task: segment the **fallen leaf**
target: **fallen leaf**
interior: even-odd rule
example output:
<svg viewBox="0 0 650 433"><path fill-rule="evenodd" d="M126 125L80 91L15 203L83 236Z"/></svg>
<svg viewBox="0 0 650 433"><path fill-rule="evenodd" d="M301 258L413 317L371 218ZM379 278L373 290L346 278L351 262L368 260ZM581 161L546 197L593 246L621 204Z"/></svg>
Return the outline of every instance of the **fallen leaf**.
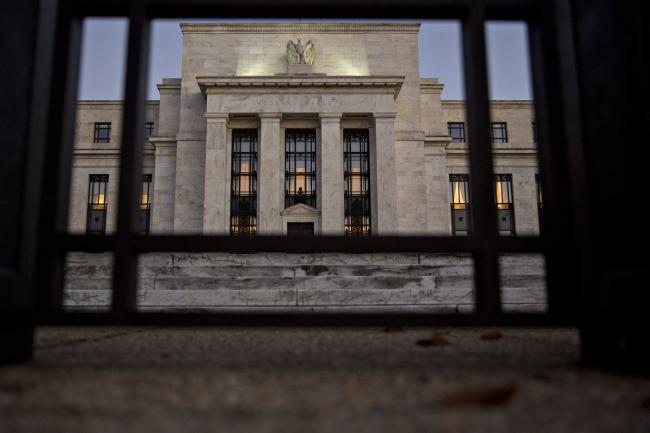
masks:
<svg viewBox="0 0 650 433"><path fill-rule="evenodd" d="M448 340L447 339L443 337L438 335L435 335L430 338L426 339L421 339L416 342L417 345L424 347L441 346L445 346L450 344Z"/></svg>
<svg viewBox="0 0 650 433"><path fill-rule="evenodd" d="M400 332L404 331L404 328L401 326L386 326L383 330L382 332L389 333Z"/></svg>
<svg viewBox="0 0 650 433"><path fill-rule="evenodd" d="M503 335L500 331L496 330L492 330L484 333L480 336L481 341L482 340L495 340L499 339L503 337Z"/></svg>
<svg viewBox="0 0 650 433"><path fill-rule="evenodd" d="M467 389L448 394L439 401L443 406L448 407L486 406L502 406L508 404L512 399L516 392L516 387L511 384L503 387L479 388Z"/></svg>

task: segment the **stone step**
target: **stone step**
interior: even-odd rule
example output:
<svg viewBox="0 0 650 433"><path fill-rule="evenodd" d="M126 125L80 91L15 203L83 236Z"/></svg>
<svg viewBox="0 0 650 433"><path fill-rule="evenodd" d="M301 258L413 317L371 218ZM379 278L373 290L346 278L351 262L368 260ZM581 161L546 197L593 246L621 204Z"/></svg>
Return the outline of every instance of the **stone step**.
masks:
<svg viewBox="0 0 650 433"><path fill-rule="evenodd" d="M403 288L388 290L365 288L350 290L316 288L314 289L231 289L209 290L194 289L176 290L161 289L153 290L143 290L138 293L138 305L144 307L170 309L180 309L242 307L341 306L414 306L431 305L444 306L473 305L473 292L470 288L464 290L444 288L429 289L419 288ZM545 292L532 288L506 288L502 291L504 307L508 310L516 309L517 305L542 308L546 302ZM98 307L110 305L110 290L102 289L88 290L66 290L64 305L75 307Z"/></svg>

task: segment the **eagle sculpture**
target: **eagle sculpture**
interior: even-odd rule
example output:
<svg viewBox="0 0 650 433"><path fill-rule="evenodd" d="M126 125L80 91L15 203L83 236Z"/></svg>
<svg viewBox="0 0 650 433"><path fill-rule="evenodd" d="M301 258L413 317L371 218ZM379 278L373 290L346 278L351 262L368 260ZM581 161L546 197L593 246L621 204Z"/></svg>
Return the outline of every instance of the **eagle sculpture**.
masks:
<svg viewBox="0 0 650 433"><path fill-rule="evenodd" d="M308 41L305 45L302 45L300 37L295 44L291 39L287 44L287 60L289 64L313 64L314 59L315 55L314 45L312 41Z"/></svg>

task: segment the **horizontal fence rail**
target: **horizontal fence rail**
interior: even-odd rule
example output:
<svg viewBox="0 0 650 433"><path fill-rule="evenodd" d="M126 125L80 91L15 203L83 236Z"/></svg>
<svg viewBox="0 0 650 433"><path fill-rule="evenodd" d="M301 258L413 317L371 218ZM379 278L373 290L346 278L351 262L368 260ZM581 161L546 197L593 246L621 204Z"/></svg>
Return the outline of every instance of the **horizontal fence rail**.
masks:
<svg viewBox="0 0 650 433"><path fill-rule="evenodd" d="M570 326L575 324L567 304L557 307L559 302L566 302L580 276L562 281L561 276L570 266L562 263L579 247L566 238L575 227L561 224L557 230L547 221L558 221L560 212L574 213L571 200L584 191L572 191L573 195L559 194L557 184L550 179L567 178L566 166L579 164L564 147L581 145L564 141L562 124L568 119L555 115L563 102L553 96L557 90L540 84L534 85L536 118L541 134L539 145L540 169L545 198L544 237L498 237L492 185L493 176L485 38L485 24L488 19L524 19L532 29L531 58L534 82L547 78L553 84L562 83L562 72L554 66L558 41L552 19L570 22L569 16L557 14L553 2L538 0L408 0L400 2L397 9L395 0L353 0L304 1L278 0L268 4L257 0L218 1L206 0L60 0L57 22L56 54L64 62L54 62L50 78L50 117L46 125L33 125L53 132L54 145L48 148L48 158L33 173L42 183L40 198L49 206L41 206L38 242L39 248L33 291L37 297L34 310L3 315L2 321L14 320L53 325L353 325L455 325ZM348 18L356 14L369 18L433 18L458 19L462 24L469 147L474 231L469 237L431 236L379 236L360 239L334 236L299 237L269 236L239 237L204 235L142 235L137 233L138 191L142 166L143 124L151 19L170 17L226 17L269 18L294 16L298 13L305 18ZM137 311L136 299L138 254L156 252L224 252L241 253L264 252L306 253L323 252L361 253L433 253L471 254L474 260L475 311L467 314L405 313L233 313L229 312L159 313ZM67 204L72 156L76 86L78 78L81 20L88 16L123 16L129 18L129 28L117 232L113 235L95 236L64 233L68 218L62 208ZM64 256L71 251L114 253L113 305L108 312L63 311ZM504 253L542 253L552 265L549 270L549 313L506 313L501 310L498 257ZM54 220L47 213L49 209L59 209Z"/></svg>

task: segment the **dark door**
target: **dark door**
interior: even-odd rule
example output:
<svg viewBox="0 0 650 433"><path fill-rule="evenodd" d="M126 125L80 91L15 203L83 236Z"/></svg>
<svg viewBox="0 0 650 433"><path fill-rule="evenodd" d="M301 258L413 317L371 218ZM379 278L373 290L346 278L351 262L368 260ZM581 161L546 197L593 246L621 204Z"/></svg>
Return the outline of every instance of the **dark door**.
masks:
<svg viewBox="0 0 650 433"><path fill-rule="evenodd" d="M287 236L314 236L314 222L308 222L306 223L287 223Z"/></svg>

